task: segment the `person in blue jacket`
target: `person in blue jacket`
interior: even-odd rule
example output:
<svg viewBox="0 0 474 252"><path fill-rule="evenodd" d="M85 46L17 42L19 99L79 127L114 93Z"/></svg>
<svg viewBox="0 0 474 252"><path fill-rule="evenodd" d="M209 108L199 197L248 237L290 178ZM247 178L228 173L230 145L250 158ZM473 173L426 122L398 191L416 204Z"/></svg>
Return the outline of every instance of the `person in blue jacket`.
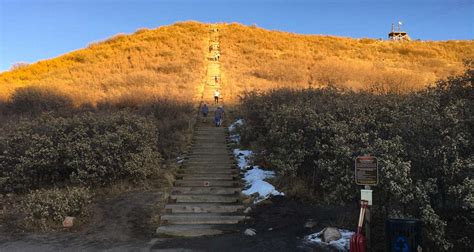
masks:
<svg viewBox="0 0 474 252"><path fill-rule="evenodd" d="M215 114L214 120L215 124L216 127L220 127L222 124L222 122L224 114L224 110L222 106L220 106L216 109Z"/></svg>
<svg viewBox="0 0 474 252"><path fill-rule="evenodd" d="M202 112L203 117L207 117L209 110L208 106L206 105L208 104L204 104L201 109L201 114Z"/></svg>

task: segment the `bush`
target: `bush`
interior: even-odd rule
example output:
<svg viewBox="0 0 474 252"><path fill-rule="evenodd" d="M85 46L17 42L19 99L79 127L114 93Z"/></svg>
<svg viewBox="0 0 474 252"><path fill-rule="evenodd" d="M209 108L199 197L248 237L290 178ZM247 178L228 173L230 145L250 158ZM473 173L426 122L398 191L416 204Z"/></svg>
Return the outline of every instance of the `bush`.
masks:
<svg viewBox="0 0 474 252"><path fill-rule="evenodd" d="M136 114L154 119L155 125L160 133L157 137L157 149L165 159L176 157L183 150L186 136L185 134L187 130L191 129L195 118L193 104L188 102L179 102L174 100L158 99L152 97L144 98L147 95L139 95L142 93L137 93L123 96L119 99L110 103L98 103L98 110L109 113L118 109L133 109Z"/></svg>
<svg viewBox="0 0 474 252"><path fill-rule="evenodd" d="M95 113L89 112L68 117L54 117L50 115L43 115L35 119L22 121L9 132L5 132L0 138L0 186L2 191L22 191L44 187L59 186L71 183L85 185L106 185L118 180L127 180L138 182L157 172L160 166L161 157L157 149L158 139L158 131L155 125L145 117L139 116L126 111L111 113Z"/></svg>
<svg viewBox="0 0 474 252"><path fill-rule="evenodd" d="M354 158L365 153L379 157L380 183L374 190L374 211L380 214L374 217L375 225L382 225L385 217L419 217L424 223L427 246L444 250L472 250L472 234L474 226L469 219L473 206L474 183L472 178L474 145L472 141L474 132L474 93L472 64L465 74L442 81L432 88L408 95L358 93L333 89L305 90L301 91L287 90L275 90L265 94L252 92L245 95L241 101L243 115L247 123L242 131L242 140L244 144L254 143L258 149L265 150L259 158L268 161L284 180L304 181L318 199L331 204L355 204L358 199L358 188L354 182Z"/></svg>
<svg viewBox="0 0 474 252"><path fill-rule="evenodd" d="M89 189L80 187L76 187L72 188L68 187L63 189L59 189L55 188L51 189L44 189L32 191L23 198L21 204L21 209L25 216L26 226L30 228L34 227L38 227L44 230L51 226L59 226L66 216L78 217L86 214L87 205L90 204L92 195Z"/></svg>

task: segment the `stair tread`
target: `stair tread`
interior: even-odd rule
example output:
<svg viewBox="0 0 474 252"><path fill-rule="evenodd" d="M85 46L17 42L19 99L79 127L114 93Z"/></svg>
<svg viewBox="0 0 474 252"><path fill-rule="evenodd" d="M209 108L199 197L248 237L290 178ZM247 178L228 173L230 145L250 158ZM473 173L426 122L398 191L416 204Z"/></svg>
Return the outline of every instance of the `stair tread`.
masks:
<svg viewBox="0 0 474 252"><path fill-rule="evenodd" d="M238 229L232 225L199 225L193 224L195 225L177 224L172 224L170 225L163 225L157 228L157 234L174 236L189 237L193 237L211 235L216 235L231 231L235 231Z"/></svg>

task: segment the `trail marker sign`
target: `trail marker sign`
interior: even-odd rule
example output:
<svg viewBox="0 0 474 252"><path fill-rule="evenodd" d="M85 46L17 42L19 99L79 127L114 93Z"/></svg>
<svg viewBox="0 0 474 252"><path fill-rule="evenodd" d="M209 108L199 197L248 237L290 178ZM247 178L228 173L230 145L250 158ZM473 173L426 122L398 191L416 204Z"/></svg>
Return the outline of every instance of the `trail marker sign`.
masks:
<svg viewBox="0 0 474 252"><path fill-rule="evenodd" d="M367 185L369 186L378 184L378 167L377 158L372 156L360 156L355 159L355 181L357 185Z"/></svg>

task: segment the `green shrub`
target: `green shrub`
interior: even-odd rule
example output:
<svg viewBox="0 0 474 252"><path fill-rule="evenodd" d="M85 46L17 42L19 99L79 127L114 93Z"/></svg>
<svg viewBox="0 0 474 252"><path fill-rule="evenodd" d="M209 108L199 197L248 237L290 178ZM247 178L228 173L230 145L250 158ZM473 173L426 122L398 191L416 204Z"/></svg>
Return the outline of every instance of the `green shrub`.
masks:
<svg viewBox="0 0 474 252"><path fill-rule="evenodd" d="M349 204L358 201L358 188L354 182L354 158L365 153L379 157L380 183L375 189L375 202L374 211L381 214L374 220L376 225L382 225L385 217L414 217L422 219L425 227L427 243L429 247L445 250L454 248L458 250L472 249L472 234L474 227L468 216L473 209L474 184L472 178L473 165L474 103L473 72L472 65L465 74L441 81L433 88L407 95L358 93L333 89L303 90L275 90L265 94L251 92L242 97L241 109L247 123L242 130L242 140L244 144L254 143L258 149L265 150L260 158L267 161L284 179L304 181L318 199L331 204Z"/></svg>
<svg viewBox="0 0 474 252"><path fill-rule="evenodd" d="M59 226L66 216L78 217L86 215L87 205L91 203L91 199L92 195L90 189L79 187L69 187L62 189L55 188L51 189L44 189L32 191L24 196L21 203L21 210L25 216L25 225L30 228L36 228L38 227L44 230L51 226Z"/></svg>
<svg viewBox="0 0 474 252"><path fill-rule="evenodd" d="M195 118L195 111L192 104L188 102L180 102L173 100L155 100L144 102L142 98L132 94L133 99L122 99L114 103L102 103L98 104L98 110L109 113L116 111L118 109L133 109L133 113L153 119L155 125L160 133L157 137L157 147L159 152L165 159L174 158L183 150L185 144L186 132L191 129Z"/></svg>
<svg viewBox="0 0 474 252"><path fill-rule="evenodd" d="M157 172L160 166L161 156L157 149L158 131L152 120L125 111L112 113L96 113L88 112L70 117L54 117L50 115L43 115L35 119L22 121L9 132L5 132L0 137L0 184L2 191L21 191L53 186L61 186L69 183L87 185L106 185L118 180L127 180L138 182Z"/></svg>

